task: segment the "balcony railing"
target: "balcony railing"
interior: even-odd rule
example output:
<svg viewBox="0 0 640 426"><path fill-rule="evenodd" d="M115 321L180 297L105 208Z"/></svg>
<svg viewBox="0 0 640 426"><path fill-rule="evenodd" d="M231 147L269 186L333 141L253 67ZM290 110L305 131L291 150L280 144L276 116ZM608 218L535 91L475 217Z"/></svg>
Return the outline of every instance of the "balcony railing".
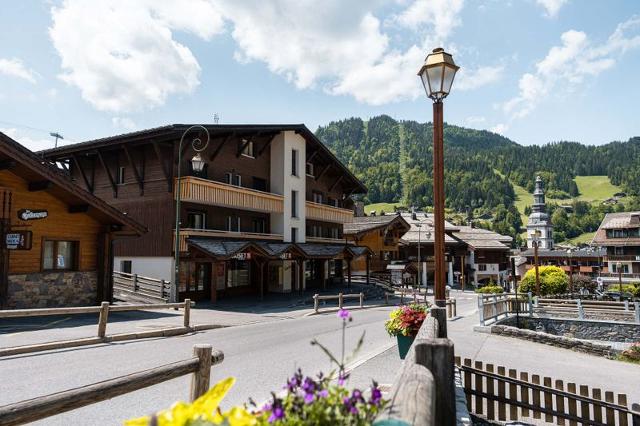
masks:
<svg viewBox="0 0 640 426"><path fill-rule="evenodd" d="M185 202L189 202L261 212L274 213L282 213L284 209L284 200L282 195L270 193L194 177L183 177L180 182L181 200Z"/></svg>
<svg viewBox="0 0 640 426"><path fill-rule="evenodd" d="M347 244L347 241L343 238L335 238L321 237L317 237L307 236L306 238L306 242L313 243L319 243L340 244Z"/></svg>
<svg viewBox="0 0 640 426"><path fill-rule="evenodd" d="M352 210L335 207L323 204L315 203L307 200L306 205L306 218L309 219L327 222L342 223L348 223L352 221L354 215Z"/></svg>
<svg viewBox="0 0 640 426"><path fill-rule="evenodd" d="M241 239L250 239L269 240L282 241L284 237L280 234L255 233L251 232L237 232L218 230L203 229L181 228L180 231L180 252L186 252L187 250L186 239L192 237L228 238ZM173 231L174 239L173 248L175 245L175 229Z"/></svg>
<svg viewBox="0 0 640 426"><path fill-rule="evenodd" d="M605 260L612 261L640 261L640 255L607 255Z"/></svg>

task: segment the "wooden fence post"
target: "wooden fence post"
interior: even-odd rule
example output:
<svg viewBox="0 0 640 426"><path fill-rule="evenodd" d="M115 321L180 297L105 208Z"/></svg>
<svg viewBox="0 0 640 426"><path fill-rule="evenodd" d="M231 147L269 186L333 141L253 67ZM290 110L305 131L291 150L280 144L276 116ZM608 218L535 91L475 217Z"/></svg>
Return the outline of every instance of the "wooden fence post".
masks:
<svg viewBox="0 0 640 426"><path fill-rule="evenodd" d="M360 298L360 308L363 308L364 306L364 293L362 292L359 294Z"/></svg>
<svg viewBox="0 0 640 426"><path fill-rule="evenodd" d="M533 315L533 308L532 297L532 293L530 292L528 292L528 304L529 316L532 317Z"/></svg>
<svg viewBox="0 0 640 426"><path fill-rule="evenodd" d="M184 302L184 327L190 327L190 318L191 300L189 299L185 299Z"/></svg>
<svg viewBox="0 0 640 426"><path fill-rule="evenodd" d="M497 321L498 317L497 302L497 295L493 295L492 314L494 315L492 315L495 321Z"/></svg>
<svg viewBox="0 0 640 426"><path fill-rule="evenodd" d="M453 342L448 339L419 339L414 343L415 347L415 362L426 367L433 374L436 392L435 417L438 421L438 425L447 426L455 426L457 422L456 413L456 405L454 375L454 347Z"/></svg>
<svg viewBox="0 0 640 426"><path fill-rule="evenodd" d="M447 318L452 318L452 304L451 300L447 300L446 306L447 308Z"/></svg>
<svg viewBox="0 0 640 426"><path fill-rule="evenodd" d="M457 317L457 299L452 299L453 303L453 316L456 317Z"/></svg>
<svg viewBox="0 0 640 426"><path fill-rule="evenodd" d="M314 294L313 298L314 300L314 309L315 313L318 313L319 309L319 302L318 298L319 294Z"/></svg>
<svg viewBox="0 0 640 426"><path fill-rule="evenodd" d="M137 274L133 274L132 278L133 282L133 291L135 292L137 291L138 283L138 278Z"/></svg>
<svg viewBox="0 0 640 426"><path fill-rule="evenodd" d="M484 309L483 296L479 295L477 299L478 303L479 321L480 325L483 326L485 325L484 313Z"/></svg>
<svg viewBox="0 0 640 426"><path fill-rule="evenodd" d="M446 312L445 308L441 307L432 306L430 310L431 316L435 318L438 324L438 328L437 335L438 338L447 338L447 323Z"/></svg>
<svg viewBox="0 0 640 426"><path fill-rule="evenodd" d="M194 346L194 356L198 357L199 361L199 365L198 370L193 373L191 383L190 396L190 400L194 401L205 393L206 393L209 388L210 382L210 376L212 361L212 345L198 344Z"/></svg>
<svg viewBox="0 0 640 426"><path fill-rule="evenodd" d="M624 309L625 311L629 311L629 302L628 300L624 300Z"/></svg>
<svg viewBox="0 0 640 426"><path fill-rule="evenodd" d="M339 309L343 309L343 293L339 293Z"/></svg>
<svg viewBox="0 0 640 426"><path fill-rule="evenodd" d="M108 319L109 307L109 302L103 301L101 304L100 308L98 328L98 337L104 338L106 334L106 328Z"/></svg>

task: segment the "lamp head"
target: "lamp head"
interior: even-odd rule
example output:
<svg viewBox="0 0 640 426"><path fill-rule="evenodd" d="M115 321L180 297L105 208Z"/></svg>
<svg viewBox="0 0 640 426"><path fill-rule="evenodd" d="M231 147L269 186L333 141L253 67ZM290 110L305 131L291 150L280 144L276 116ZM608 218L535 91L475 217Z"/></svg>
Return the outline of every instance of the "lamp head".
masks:
<svg viewBox="0 0 640 426"><path fill-rule="evenodd" d="M436 48L426 58L424 63L418 73L422 81L427 96L435 102L441 102L450 92L455 75L459 68L455 63L451 55L445 52L443 48Z"/></svg>

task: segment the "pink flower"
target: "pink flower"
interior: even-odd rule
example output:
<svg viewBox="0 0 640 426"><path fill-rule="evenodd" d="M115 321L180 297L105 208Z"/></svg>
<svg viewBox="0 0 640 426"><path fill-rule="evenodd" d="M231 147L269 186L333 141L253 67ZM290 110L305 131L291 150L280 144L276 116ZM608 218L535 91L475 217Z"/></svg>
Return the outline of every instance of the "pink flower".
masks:
<svg viewBox="0 0 640 426"><path fill-rule="evenodd" d="M338 317L342 319L347 319L350 317L350 313L348 310L344 309L340 309L338 312Z"/></svg>

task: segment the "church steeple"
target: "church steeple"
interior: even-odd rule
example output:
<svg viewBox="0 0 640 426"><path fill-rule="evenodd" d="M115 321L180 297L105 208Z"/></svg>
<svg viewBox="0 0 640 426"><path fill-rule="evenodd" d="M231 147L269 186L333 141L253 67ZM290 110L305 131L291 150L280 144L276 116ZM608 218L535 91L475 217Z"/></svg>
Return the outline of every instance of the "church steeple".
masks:
<svg viewBox="0 0 640 426"><path fill-rule="evenodd" d="M540 176L536 176L535 185L535 189L533 194L534 202L527 226L527 242L528 247L532 248L534 239L537 239L539 243L539 248L546 249L553 249L553 227L550 218L546 212L544 189L542 180Z"/></svg>
<svg viewBox="0 0 640 426"><path fill-rule="evenodd" d="M535 181L535 189L533 194L534 196L534 203L532 207L532 212L545 212L546 208L544 191L543 187L543 183L541 178L538 174Z"/></svg>

